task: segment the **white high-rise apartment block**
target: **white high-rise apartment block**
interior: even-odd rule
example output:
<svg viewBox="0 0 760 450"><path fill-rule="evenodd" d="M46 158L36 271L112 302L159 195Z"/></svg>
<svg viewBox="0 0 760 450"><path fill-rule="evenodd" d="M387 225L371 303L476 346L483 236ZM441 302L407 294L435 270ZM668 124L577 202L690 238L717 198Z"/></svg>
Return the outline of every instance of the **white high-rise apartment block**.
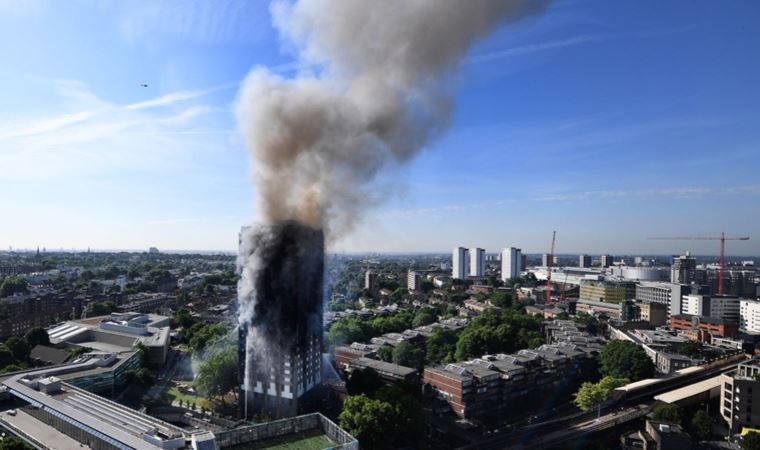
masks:
<svg viewBox="0 0 760 450"><path fill-rule="evenodd" d="M452 279L467 279L467 272L468 250L463 247L457 247L453 249L452 260Z"/></svg>
<svg viewBox="0 0 760 450"><path fill-rule="evenodd" d="M740 299L740 329L747 332L754 333L760 332L760 301L745 299Z"/></svg>
<svg viewBox="0 0 760 450"><path fill-rule="evenodd" d="M421 289L422 279L421 275L414 271L409 271L407 278L407 286L408 290L412 291L416 291Z"/></svg>
<svg viewBox="0 0 760 450"><path fill-rule="evenodd" d="M591 266L591 257L587 254L583 254L579 255L579 267L584 268L590 268Z"/></svg>
<svg viewBox="0 0 760 450"><path fill-rule="evenodd" d="M469 275L473 277L484 277L485 257L485 250L481 248L471 248L469 251L470 262L470 266Z"/></svg>
<svg viewBox="0 0 760 450"><path fill-rule="evenodd" d="M523 258L522 259L521 249L512 247L507 248L503 248L501 252L501 279L504 281L519 277L522 270Z"/></svg>
<svg viewBox="0 0 760 450"><path fill-rule="evenodd" d="M608 268L612 266L613 264L613 257L610 255L601 255L600 259L600 263L602 268Z"/></svg>

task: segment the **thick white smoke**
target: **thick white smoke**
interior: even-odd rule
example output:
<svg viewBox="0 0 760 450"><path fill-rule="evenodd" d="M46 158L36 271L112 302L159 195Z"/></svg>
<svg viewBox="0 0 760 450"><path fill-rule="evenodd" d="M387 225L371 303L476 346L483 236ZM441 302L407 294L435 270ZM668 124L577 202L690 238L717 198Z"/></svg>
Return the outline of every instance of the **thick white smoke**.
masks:
<svg viewBox="0 0 760 450"><path fill-rule="evenodd" d="M314 69L293 79L285 79L262 68L254 69L244 82L238 104L238 118L252 156L260 210L264 221L296 220L312 227L328 231L328 237L350 230L371 197L369 191L378 172L388 165L410 159L447 127L451 113L450 77L472 44L499 24L543 11L547 1L513 0L299 0L273 2L271 9L275 25L287 45L295 49L301 62Z"/></svg>

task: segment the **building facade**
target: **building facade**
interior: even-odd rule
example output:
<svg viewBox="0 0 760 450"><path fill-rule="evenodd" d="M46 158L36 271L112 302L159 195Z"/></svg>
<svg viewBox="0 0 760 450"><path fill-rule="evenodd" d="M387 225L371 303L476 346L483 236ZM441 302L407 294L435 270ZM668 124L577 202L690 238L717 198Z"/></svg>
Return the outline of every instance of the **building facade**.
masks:
<svg viewBox="0 0 760 450"><path fill-rule="evenodd" d="M590 255L586 254L582 254L580 255L579 256L579 267L582 268L590 268L591 266L591 259Z"/></svg>
<svg viewBox="0 0 760 450"><path fill-rule="evenodd" d="M696 259L690 256L688 252L684 255L678 256L673 258L673 262L671 268L671 282L679 284L689 284L697 282Z"/></svg>
<svg viewBox="0 0 760 450"><path fill-rule="evenodd" d="M452 278L461 280L467 278L467 273L468 251L465 247L457 247L453 249L452 260Z"/></svg>
<svg viewBox="0 0 760 450"><path fill-rule="evenodd" d="M751 333L760 333L760 301L745 299L740 299L740 330Z"/></svg>
<svg viewBox="0 0 760 450"><path fill-rule="evenodd" d="M483 277L484 273L485 265L485 250L482 248L470 248L469 251L469 276L478 278Z"/></svg>
<svg viewBox="0 0 760 450"><path fill-rule="evenodd" d="M611 255L601 255L600 258L600 263L602 268L608 268L612 266L613 264L613 256Z"/></svg>
<svg viewBox="0 0 760 450"><path fill-rule="evenodd" d="M589 280L583 282L580 286L579 300L584 301L593 301L607 303L614 303L619 304L626 300L632 300L635 295L635 283L630 282Z"/></svg>
<svg viewBox="0 0 760 450"><path fill-rule="evenodd" d="M422 286L422 276L418 273L414 271L408 271L407 278L407 286L408 290L412 291L416 291L421 290Z"/></svg>
<svg viewBox="0 0 760 450"><path fill-rule="evenodd" d="M521 273L524 268L522 265L523 261L521 249L513 247L503 248L501 252L501 277L502 281L506 281L510 279L519 278Z"/></svg>
<svg viewBox="0 0 760 450"><path fill-rule="evenodd" d="M760 360L755 359L739 364L735 371L721 375L721 415L732 433L739 433L743 427L757 428L760 424L760 382L756 378L760 373Z"/></svg>

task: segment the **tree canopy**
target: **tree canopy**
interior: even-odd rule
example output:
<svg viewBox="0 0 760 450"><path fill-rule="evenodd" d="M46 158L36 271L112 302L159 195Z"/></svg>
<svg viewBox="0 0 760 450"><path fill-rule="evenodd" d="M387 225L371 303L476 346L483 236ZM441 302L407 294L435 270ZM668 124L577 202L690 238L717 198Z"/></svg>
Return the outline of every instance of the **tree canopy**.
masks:
<svg viewBox="0 0 760 450"><path fill-rule="evenodd" d="M660 404L655 407L653 411L653 417L655 421L676 425L682 425L683 419L683 410L675 404Z"/></svg>
<svg viewBox="0 0 760 450"><path fill-rule="evenodd" d="M18 361L22 361L26 360L29 356L31 349L28 343L23 339L19 338L15 336L12 336L5 341L5 346L9 349L12 354L14 359Z"/></svg>
<svg viewBox="0 0 760 450"><path fill-rule="evenodd" d="M708 440L712 433L712 428L711 421L708 414L703 410L698 410L691 419L691 435L698 441Z"/></svg>
<svg viewBox="0 0 760 450"><path fill-rule="evenodd" d="M433 308L425 307L418 310L413 319L412 324L413 327L417 327L421 326L428 325L437 321L437 311Z"/></svg>
<svg viewBox="0 0 760 450"><path fill-rule="evenodd" d="M421 371L425 364L425 351L421 348L412 344L407 341L405 341L398 344L393 351L393 363L403 366L414 368Z"/></svg>
<svg viewBox="0 0 760 450"><path fill-rule="evenodd" d="M225 395L237 386L238 378L238 373L237 354L234 348L219 352L208 357L200 366L195 382L195 386L199 392L208 397L219 397L223 399Z"/></svg>
<svg viewBox="0 0 760 450"><path fill-rule="evenodd" d="M626 378L632 381L638 381L642 379L653 377L655 372L654 364L644 350L633 342L620 340L614 340L605 345L599 355L600 371L603 375L607 375L616 378Z"/></svg>
<svg viewBox="0 0 760 450"><path fill-rule="evenodd" d="M596 383L587 382L583 383L575 395L574 403L583 411L588 411L595 407L599 407L610 395L614 389L627 383L629 380L615 378L608 376Z"/></svg>
<svg viewBox="0 0 760 450"><path fill-rule="evenodd" d="M114 303L110 301L104 302L94 302L87 304L84 311L85 317L93 317L107 315L111 313L117 309Z"/></svg>
<svg viewBox="0 0 760 450"><path fill-rule="evenodd" d="M24 293L28 292L28 282L23 277L15 276L4 278L4 280L0 284L0 298L8 297L17 293Z"/></svg>
<svg viewBox="0 0 760 450"><path fill-rule="evenodd" d="M485 354L494 353L509 353L520 349L538 346L544 341L540 332L541 319L527 315L512 309L506 309L499 311L489 310L472 320L460 334L457 342L455 354L456 360L462 360L472 357L479 357Z"/></svg>
<svg viewBox="0 0 760 450"><path fill-rule="evenodd" d="M382 449L399 448L398 442L402 439L413 440L419 433L421 413L417 401L397 386L380 388L373 396L363 394L348 397L339 416L340 425L359 440L362 447L373 450Z"/></svg>
<svg viewBox="0 0 760 450"><path fill-rule="evenodd" d="M428 339L426 343L426 359L429 364L437 364L442 362L446 363L454 360L454 356L456 351L457 335L454 331L437 327Z"/></svg>
<svg viewBox="0 0 760 450"><path fill-rule="evenodd" d="M30 330L25 334L25 339L31 348L35 347L37 345L44 345L46 346L50 344L50 341L48 333L45 329L40 327L37 327Z"/></svg>

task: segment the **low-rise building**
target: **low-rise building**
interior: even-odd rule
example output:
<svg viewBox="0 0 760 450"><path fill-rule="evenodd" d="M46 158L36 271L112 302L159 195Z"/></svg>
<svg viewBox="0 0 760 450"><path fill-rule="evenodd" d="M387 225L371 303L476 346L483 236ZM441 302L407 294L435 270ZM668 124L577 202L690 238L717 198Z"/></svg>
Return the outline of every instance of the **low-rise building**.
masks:
<svg viewBox="0 0 760 450"><path fill-rule="evenodd" d="M702 317L693 315L679 314L671 317L670 322L670 328L674 330L698 330L709 334L713 337L728 337L732 338L737 336L738 332L738 324L734 322L730 322L723 319L711 317Z"/></svg>

